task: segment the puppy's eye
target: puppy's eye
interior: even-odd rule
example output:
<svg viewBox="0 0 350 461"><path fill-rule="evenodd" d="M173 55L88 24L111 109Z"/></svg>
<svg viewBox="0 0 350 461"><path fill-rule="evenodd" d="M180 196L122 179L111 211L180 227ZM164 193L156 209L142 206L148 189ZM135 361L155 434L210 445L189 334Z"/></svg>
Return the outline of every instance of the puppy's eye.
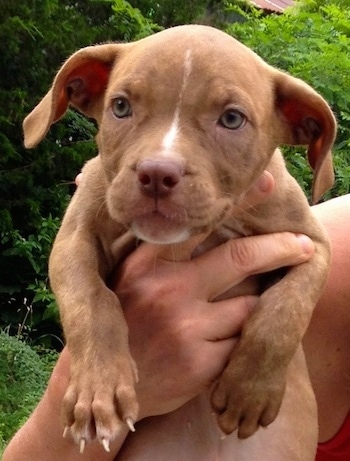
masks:
<svg viewBox="0 0 350 461"><path fill-rule="evenodd" d="M131 106L129 102L126 98L122 97L117 97L113 102L112 106L112 110L114 114L117 118L125 118L131 116L132 114Z"/></svg>
<svg viewBox="0 0 350 461"><path fill-rule="evenodd" d="M245 115L240 112L241 111L231 109L224 112L219 119L219 123L224 127L228 129L235 130L239 129L240 128L246 123L246 119Z"/></svg>

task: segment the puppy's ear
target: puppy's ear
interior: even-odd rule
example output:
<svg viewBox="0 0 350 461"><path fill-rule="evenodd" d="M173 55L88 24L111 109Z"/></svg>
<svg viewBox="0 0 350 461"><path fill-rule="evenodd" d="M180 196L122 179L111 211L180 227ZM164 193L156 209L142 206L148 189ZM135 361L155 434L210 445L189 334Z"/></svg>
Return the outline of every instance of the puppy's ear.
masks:
<svg viewBox="0 0 350 461"><path fill-rule="evenodd" d="M323 194L331 187L334 182L334 176L332 156L331 150L336 136L336 121L330 108L324 99L308 85L302 81L281 72L277 72L275 78L275 89L277 112L280 116L282 123L282 138L281 143L293 145L308 145L308 160L314 171L314 178L312 190L312 200L315 204Z"/></svg>
<svg viewBox="0 0 350 461"><path fill-rule="evenodd" d="M83 48L71 56L60 69L55 78L52 87L43 99L25 119L23 125L25 147L30 148L35 147L44 137L52 124L59 120L64 114L70 104L89 117L97 119L103 101L103 97L116 56L123 45L111 44L106 44Z"/></svg>

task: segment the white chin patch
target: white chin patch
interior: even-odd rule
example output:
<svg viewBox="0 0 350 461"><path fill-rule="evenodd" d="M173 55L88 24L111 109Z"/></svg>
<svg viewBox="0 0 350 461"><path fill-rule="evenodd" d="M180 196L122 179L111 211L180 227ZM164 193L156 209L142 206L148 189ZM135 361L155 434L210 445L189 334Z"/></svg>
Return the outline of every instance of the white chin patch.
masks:
<svg viewBox="0 0 350 461"><path fill-rule="evenodd" d="M183 242L190 238L191 234L189 230L185 228L171 229L167 229L163 227L156 227L139 224L134 222L131 228L132 231L137 238L143 241L154 244L174 244Z"/></svg>

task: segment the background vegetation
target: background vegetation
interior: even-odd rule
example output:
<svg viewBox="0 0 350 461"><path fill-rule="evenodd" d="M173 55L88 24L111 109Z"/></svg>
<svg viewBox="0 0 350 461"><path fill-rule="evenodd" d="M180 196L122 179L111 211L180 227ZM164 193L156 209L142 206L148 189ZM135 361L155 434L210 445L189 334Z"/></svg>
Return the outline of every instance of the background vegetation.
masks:
<svg viewBox="0 0 350 461"><path fill-rule="evenodd" d="M43 352L43 348L59 350L62 343L55 302L47 281L47 258L62 215L74 187L72 180L85 161L95 154L94 137L96 129L92 123L72 111L58 124L53 127L45 140L36 149L27 150L23 148L21 124L23 119L46 92L57 69L66 57L80 47L108 40L128 41L140 38L167 27L183 23L200 22L217 26L240 39L270 63L307 81L328 100L339 122L339 132L335 147L336 185L327 197L348 193L350 188L350 6L347 0L302 0L282 15L267 15L249 6L242 0L165 0L161 2L150 0L54 0L33 0L26 2L2 0L0 4L0 57L1 63L0 84L0 211L0 327L3 331L0 335L0 440L6 440L24 419L42 392L53 360L51 353ZM289 167L308 194L311 174L302 149L285 149Z"/></svg>

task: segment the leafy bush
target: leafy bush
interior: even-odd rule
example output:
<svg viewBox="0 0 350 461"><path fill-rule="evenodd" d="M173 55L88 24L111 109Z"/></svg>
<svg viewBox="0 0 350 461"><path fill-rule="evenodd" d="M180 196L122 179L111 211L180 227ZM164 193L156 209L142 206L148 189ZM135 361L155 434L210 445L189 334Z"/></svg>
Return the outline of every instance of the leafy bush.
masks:
<svg viewBox="0 0 350 461"><path fill-rule="evenodd" d="M19 329L31 340L41 341L47 344L60 333L54 301L47 282L47 257L60 220L74 187L72 180L87 160L96 154L94 139L96 132L95 125L76 112L70 111L60 123L53 126L47 137L36 149L28 150L23 148L22 121L48 89L57 69L66 58L78 48L103 41L133 39L150 33L159 28L126 1L118 0L34 0L28 3L3 0L0 4L0 62L2 70L0 74L0 104L9 109L0 116L0 303L0 327L10 326L11 333ZM55 339L52 345L58 346Z"/></svg>
<svg viewBox="0 0 350 461"><path fill-rule="evenodd" d="M125 41L140 39L162 29L162 27L157 25L150 20L143 16L139 9L133 7L130 3L125 0L114 0L112 6L113 14L112 18L114 23L117 24L119 35L120 33Z"/></svg>
<svg viewBox="0 0 350 461"><path fill-rule="evenodd" d="M55 353L46 351L42 354L40 354L21 341L9 335L3 331L0 331L0 443L5 443L24 422L32 411L42 395L46 386L50 373L57 358Z"/></svg>
<svg viewBox="0 0 350 461"><path fill-rule="evenodd" d="M19 292L23 293L23 303L16 309L17 318L14 322L10 309L1 309L0 318L10 332L32 341L34 337L47 346L61 347L60 334L60 328L58 324L58 312L54 296L49 288L47 276L47 263L53 240L58 230L60 223L59 218L52 218L49 214L48 218L43 218L36 233L23 237L17 229L0 233L0 240L4 247L3 255L7 257L7 272L1 277L9 295ZM27 278L32 281L25 287L22 280ZM12 305L13 301L11 297L8 301L8 308ZM21 271L17 271L17 267L21 265ZM30 274L35 274L34 279Z"/></svg>
<svg viewBox="0 0 350 461"><path fill-rule="evenodd" d="M340 195L350 192L350 52L350 5L344 1L322 1L310 0L297 3L295 8L287 9L283 15L274 15L264 16L259 11L251 9L247 12L230 4L227 9L240 13L242 21L227 26L226 31L236 37L254 50L270 64L306 81L320 93L329 103L338 121L338 135L333 153L336 173L336 182L328 197ZM289 148L284 150L290 170L304 188L306 192L310 192L311 174L302 148Z"/></svg>

